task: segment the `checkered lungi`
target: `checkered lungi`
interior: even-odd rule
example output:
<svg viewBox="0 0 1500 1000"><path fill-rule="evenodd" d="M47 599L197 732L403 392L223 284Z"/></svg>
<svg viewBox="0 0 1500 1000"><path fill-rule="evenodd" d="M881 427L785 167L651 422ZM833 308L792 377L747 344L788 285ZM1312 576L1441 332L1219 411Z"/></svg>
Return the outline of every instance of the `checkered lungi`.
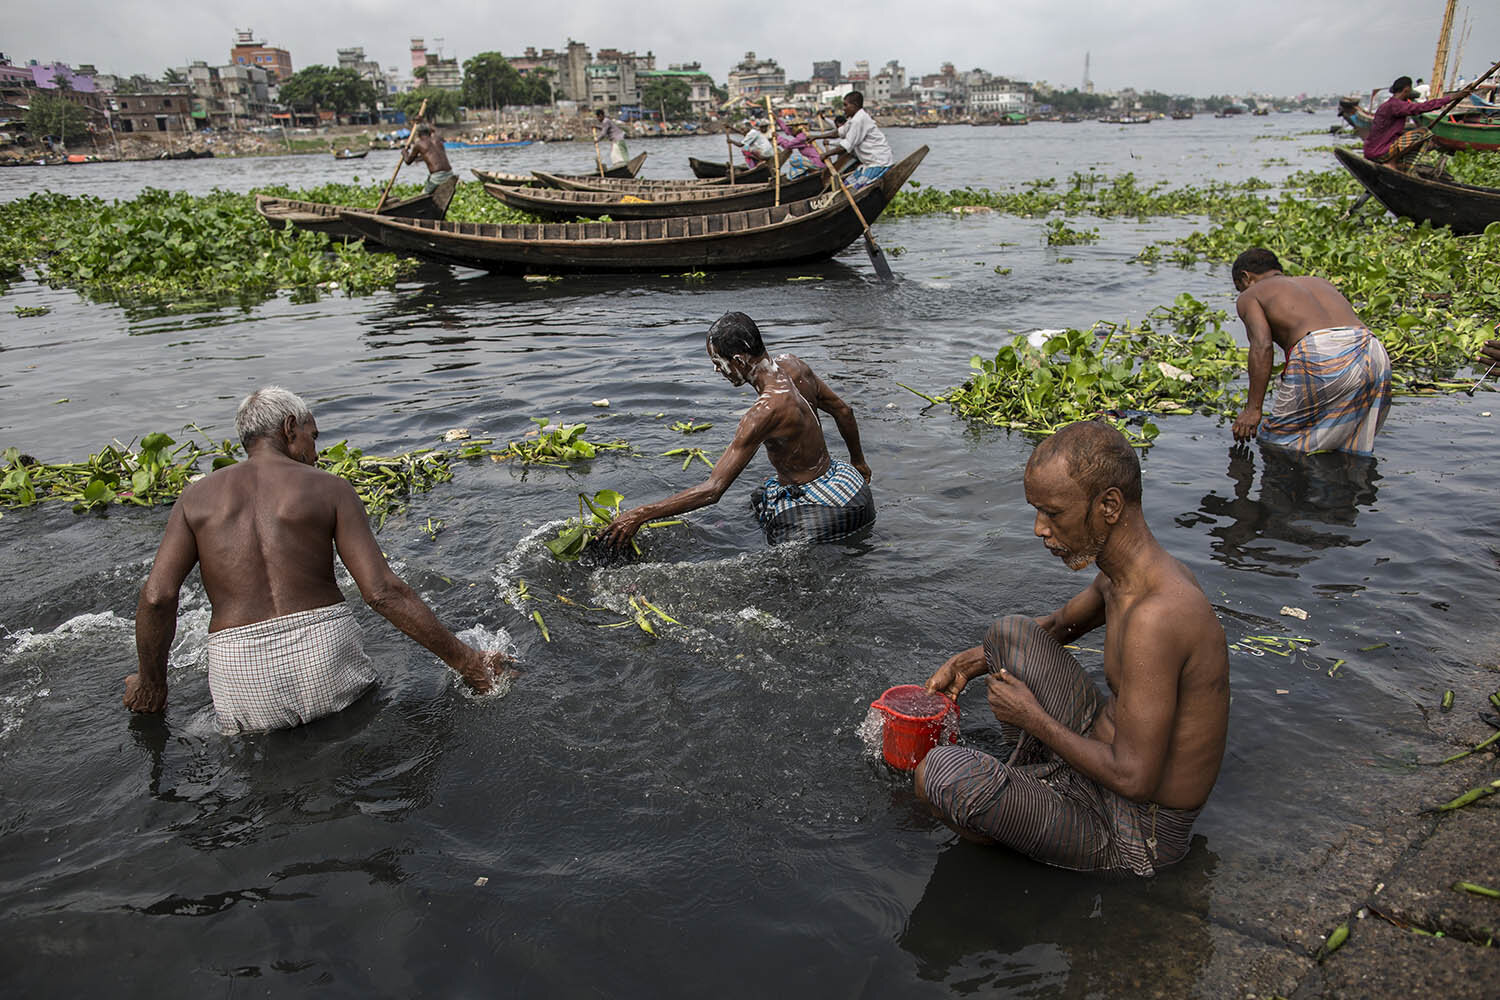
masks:
<svg viewBox="0 0 1500 1000"><path fill-rule="evenodd" d="M1401 170L1407 170L1421 152L1432 135L1431 131L1423 126L1409 129L1399 134L1384 151L1372 159L1377 162L1389 165Z"/></svg>
<svg viewBox="0 0 1500 1000"><path fill-rule="evenodd" d="M1342 451L1362 455L1373 455L1374 440L1387 415L1391 401L1391 365L1382 343L1363 327L1341 327L1313 331L1292 346L1269 413L1264 417L1257 433L1260 440L1301 452Z"/></svg>
<svg viewBox="0 0 1500 1000"><path fill-rule="evenodd" d="M876 519L872 493L862 474L846 462L831 458L829 469L815 481L798 485L784 485L774 475L752 493L751 504L769 541L773 544L799 538L815 542L834 541L870 524Z"/></svg>
<svg viewBox="0 0 1500 1000"><path fill-rule="evenodd" d="M347 604L341 603L209 633L205 655L219 731L228 734L293 727L344 709L376 682L370 659L363 651L359 626Z"/></svg>
<svg viewBox="0 0 1500 1000"><path fill-rule="evenodd" d="M890 169L890 165L883 166L860 166L847 176L845 183L852 190L857 190L877 181Z"/></svg>
<svg viewBox="0 0 1500 1000"><path fill-rule="evenodd" d="M1186 856L1197 810L1180 810L1127 799L1079 774L1033 736L1016 727L1002 724L1002 737L1016 746L1007 763L964 745L943 745L929 752L923 763L924 788L930 802L954 825L982 835L1047 864L1078 870L1118 870L1148 876ZM995 622L984 640L985 659L991 674L1003 668L1023 681L1052 718L1086 736L1105 701L1075 658L1031 618L1017 615Z"/></svg>

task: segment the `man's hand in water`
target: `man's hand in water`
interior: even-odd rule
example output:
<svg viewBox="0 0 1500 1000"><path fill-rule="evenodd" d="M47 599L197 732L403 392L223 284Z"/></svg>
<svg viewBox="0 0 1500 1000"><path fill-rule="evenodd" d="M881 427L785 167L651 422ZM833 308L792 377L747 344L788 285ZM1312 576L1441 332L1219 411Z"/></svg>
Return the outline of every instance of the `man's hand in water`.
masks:
<svg viewBox="0 0 1500 1000"><path fill-rule="evenodd" d="M608 548L616 550L622 549L628 545L635 534L647 520L642 508L638 507L618 515L599 536L600 542Z"/></svg>
<svg viewBox="0 0 1500 1000"><path fill-rule="evenodd" d="M514 660L501 651L483 652L471 649L471 655L455 668L467 685L478 694L487 694L491 692L496 682L506 676L518 673L513 668Z"/></svg>
<svg viewBox="0 0 1500 1000"><path fill-rule="evenodd" d="M1262 419L1262 410L1247 408L1239 414L1233 425L1233 435L1236 441L1245 442L1252 440Z"/></svg>
<svg viewBox="0 0 1500 1000"><path fill-rule="evenodd" d="M163 711L167 700L167 689L165 685L154 685L143 683L138 672L125 678L125 693L122 699L123 705L132 712L143 713L159 713Z"/></svg>
<svg viewBox="0 0 1500 1000"><path fill-rule="evenodd" d="M997 720L1033 732L1037 727L1038 717L1046 715L1027 685L1008 671L1002 670L988 677L988 701Z"/></svg>

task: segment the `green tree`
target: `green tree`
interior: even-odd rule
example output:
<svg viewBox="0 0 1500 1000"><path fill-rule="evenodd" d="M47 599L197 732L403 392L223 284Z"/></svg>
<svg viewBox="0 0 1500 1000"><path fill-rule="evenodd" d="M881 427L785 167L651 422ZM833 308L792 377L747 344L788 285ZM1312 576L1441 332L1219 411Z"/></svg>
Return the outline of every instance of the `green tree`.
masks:
<svg viewBox="0 0 1500 1000"><path fill-rule="evenodd" d="M691 86L680 77L658 77L650 79L642 91L641 100L644 111L663 110L667 119L679 119L687 117L690 111Z"/></svg>
<svg viewBox="0 0 1500 1000"><path fill-rule="evenodd" d="M523 86L520 74L499 52L490 51L477 54L463 63L463 103L470 108L479 107L497 109L518 102Z"/></svg>
<svg viewBox="0 0 1500 1000"><path fill-rule="evenodd" d="M395 106L406 115L409 120L414 119L424 99L428 102L425 116L428 120L438 122L457 122L459 118L460 96L452 91L429 87L423 87L411 91L395 95L394 100Z"/></svg>
<svg viewBox="0 0 1500 1000"><path fill-rule="evenodd" d="M24 118L28 135L35 139L50 135L59 137L66 143L78 142L89 138L89 113L83 107L61 96L34 91Z"/></svg>
<svg viewBox="0 0 1500 1000"><path fill-rule="evenodd" d="M170 84L177 84L186 82L186 78L181 72L173 68L169 67L162 73L162 82Z"/></svg>
<svg viewBox="0 0 1500 1000"><path fill-rule="evenodd" d="M296 72L279 86L280 99L289 106L318 112L325 108L333 110L337 114L345 114L363 107L374 107L378 98L373 86L351 69L341 67L335 68L314 64Z"/></svg>

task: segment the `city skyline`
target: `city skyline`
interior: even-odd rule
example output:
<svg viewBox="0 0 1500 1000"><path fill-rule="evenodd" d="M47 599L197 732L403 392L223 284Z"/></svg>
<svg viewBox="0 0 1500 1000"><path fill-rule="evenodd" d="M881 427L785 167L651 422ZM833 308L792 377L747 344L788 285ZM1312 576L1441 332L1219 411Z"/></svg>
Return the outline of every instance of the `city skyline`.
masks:
<svg viewBox="0 0 1500 1000"><path fill-rule="evenodd" d="M912 14L909 4L872 0L855 17L847 6L819 8L773 0L748 13L736 10L704 16L702 6L667 0L657 17L644 21L615 5L583 2L564 11L525 9L501 12L470 0L435 0L419 9L389 0L340 0L316 7L273 0L227 15L199 9L178 10L154 0L125 9L93 0L61 0L54 6L13 10L4 43L10 60L94 64L102 73L155 75L200 59L214 65L226 63L236 28L251 29L256 37L290 52L295 69L314 64L335 65L339 47L360 46L383 67L409 68L408 40L423 37L430 50L461 61L486 50L518 55L528 46L562 49L570 38L600 48L654 52L659 66L696 60L719 83L747 50L777 60L791 81L809 78L814 60L840 59L846 71L862 58L874 69L894 58L913 76L936 72L942 62L1068 89L1082 85L1085 51L1091 54L1090 75L1098 90L1137 89L1204 96L1217 93L1356 93L1387 85L1396 75L1430 76L1443 7L1437 1L1421 9L1391 0L1327 0L1311 12L1289 0L1264 0L1253 8L1222 9L1183 0L1141 0L1130 5L1087 3L1061 17L1058 7L1002 8L972 2L951 4L935 12L938 29L916 34L901 30ZM1459 6L1450 51L1450 76L1481 74L1500 53L1500 14Z"/></svg>

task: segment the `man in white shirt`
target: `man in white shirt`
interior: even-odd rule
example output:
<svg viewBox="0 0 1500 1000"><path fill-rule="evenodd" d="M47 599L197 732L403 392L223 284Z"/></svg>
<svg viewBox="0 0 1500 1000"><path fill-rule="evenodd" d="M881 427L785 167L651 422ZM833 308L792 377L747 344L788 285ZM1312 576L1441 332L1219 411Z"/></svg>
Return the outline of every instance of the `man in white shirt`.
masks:
<svg viewBox="0 0 1500 1000"><path fill-rule="evenodd" d="M878 179L894 162L891 146L871 116L865 109L862 92L852 91L843 98L843 108L848 121L837 130L813 136L818 139L832 139L831 148L844 150L853 155L860 165L845 181L851 189L860 188Z"/></svg>
<svg viewBox="0 0 1500 1000"><path fill-rule="evenodd" d="M1421 101L1429 100L1429 86L1425 83L1423 79L1419 78L1413 88L1416 95L1416 100Z"/></svg>
<svg viewBox="0 0 1500 1000"><path fill-rule="evenodd" d="M764 161L769 161L773 159L773 150L771 139L760 130L761 123L753 120L747 120L748 130L744 135L743 141L737 142L730 140L734 145L741 147L750 166L755 166Z"/></svg>
<svg viewBox="0 0 1500 1000"><path fill-rule="evenodd" d="M623 128L619 122L606 116L603 109L596 109L596 141L608 142L610 151L610 167L620 166L628 162L629 156Z"/></svg>

